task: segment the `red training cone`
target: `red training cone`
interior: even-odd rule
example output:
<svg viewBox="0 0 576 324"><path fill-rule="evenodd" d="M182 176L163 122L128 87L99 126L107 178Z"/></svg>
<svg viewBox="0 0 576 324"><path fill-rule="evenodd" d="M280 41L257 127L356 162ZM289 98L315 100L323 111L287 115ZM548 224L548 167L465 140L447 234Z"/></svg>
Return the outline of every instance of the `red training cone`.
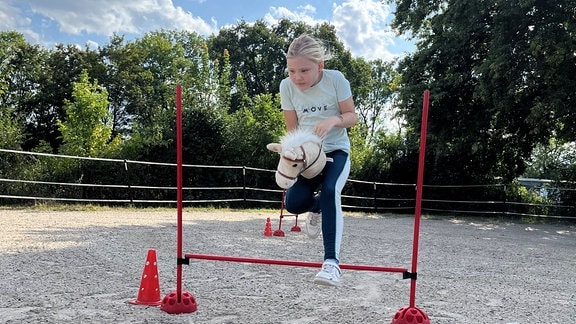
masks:
<svg viewBox="0 0 576 324"><path fill-rule="evenodd" d="M140 305L157 306L161 304L158 270L156 256L156 250L150 249L148 253L142 276L141 281L140 287L137 298L138 299L129 301L132 304Z"/></svg>
<svg viewBox="0 0 576 324"><path fill-rule="evenodd" d="M272 236L272 231L270 218L267 218L265 226L264 235L265 236Z"/></svg>

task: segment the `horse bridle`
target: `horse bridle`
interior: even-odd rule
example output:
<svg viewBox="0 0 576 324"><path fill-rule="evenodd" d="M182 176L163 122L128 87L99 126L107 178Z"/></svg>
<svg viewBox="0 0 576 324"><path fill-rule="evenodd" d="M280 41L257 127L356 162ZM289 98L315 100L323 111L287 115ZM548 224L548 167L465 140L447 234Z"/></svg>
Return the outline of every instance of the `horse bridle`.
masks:
<svg viewBox="0 0 576 324"><path fill-rule="evenodd" d="M308 164L308 159L307 161L306 153L302 145L299 146L303 156L302 159L292 159L285 157L282 153L281 158L289 161L298 163L302 162L303 166L302 170L295 175L297 176L292 177L285 174L278 170L277 169L278 174L285 178L289 180L293 180L297 179L297 177L315 164L318 160L321 154L322 148L320 144L316 144L320 146L319 150L317 155L312 162L313 163Z"/></svg>

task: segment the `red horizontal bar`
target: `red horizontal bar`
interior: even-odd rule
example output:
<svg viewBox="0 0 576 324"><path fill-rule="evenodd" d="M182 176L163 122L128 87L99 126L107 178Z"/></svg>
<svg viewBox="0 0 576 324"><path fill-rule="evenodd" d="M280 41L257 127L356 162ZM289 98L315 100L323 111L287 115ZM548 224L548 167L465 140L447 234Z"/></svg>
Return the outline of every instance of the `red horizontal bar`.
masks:
<svg viewBox="0 0 576 324"><path fill-rule="evenodd" d="M280 265L290 266L322 268L322 262L316 262L298 261L290 260L268 259L240 257L216 255L198 254L185 254L185 257L191 259L196 259L220 261L263 264ZM366 265L344 264L338 264L341 269L365 271L391 272L402 273L409 272L406 268Z"/></svg>

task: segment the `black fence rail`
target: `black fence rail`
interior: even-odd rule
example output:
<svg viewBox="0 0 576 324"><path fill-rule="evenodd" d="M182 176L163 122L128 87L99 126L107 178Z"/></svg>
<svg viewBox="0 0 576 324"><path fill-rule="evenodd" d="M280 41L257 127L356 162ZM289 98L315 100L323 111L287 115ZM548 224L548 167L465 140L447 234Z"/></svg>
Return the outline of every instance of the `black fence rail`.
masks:
<svg viewBox="0 0 576 324"><path fill-rule="evenodd" d="M176 164L60 155L0 149L0 205L21 205L51 202L80 204L127 205L139 207L176 205ZM576 219L576 207L565 202L573 200L576 188L554 187L548 183L546 188L530 188L536 191L537 202L522 201L509 194L509 184L468 185L423 185L422 213L461 216L498 216ZM282 191L274 182L274 170L242 166L202 165L183 164L183 203L185 207L209 205L236 208L281 208ZM381 213L394 213L407 214L414 213L416 184L387 183L349 179L342 193L342 205L345 210ZM26 165L26 168L13 168L11 164Z"/></svg>

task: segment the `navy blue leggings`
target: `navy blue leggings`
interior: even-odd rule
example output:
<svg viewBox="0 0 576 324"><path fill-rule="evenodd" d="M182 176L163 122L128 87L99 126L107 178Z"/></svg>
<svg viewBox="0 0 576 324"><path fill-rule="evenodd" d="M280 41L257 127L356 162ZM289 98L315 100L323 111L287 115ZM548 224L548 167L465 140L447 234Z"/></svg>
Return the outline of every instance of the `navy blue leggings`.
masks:
<svg viewBox="0 0 576 324"><path fill-rule="evenodd" d="M295 214L301 214L309 211L322 213L322 228L324 248L324 260L331 259L339 260L340 249L343 229L343 216L341 204L341 193L350 172L350 160L347 152L339 150L325 154L334 161L328 161L322 172L311 180L300 176L294 185L286 191L285 206L288 212ZM319 188L320 190L319 196L314 195Z"/></svg>

